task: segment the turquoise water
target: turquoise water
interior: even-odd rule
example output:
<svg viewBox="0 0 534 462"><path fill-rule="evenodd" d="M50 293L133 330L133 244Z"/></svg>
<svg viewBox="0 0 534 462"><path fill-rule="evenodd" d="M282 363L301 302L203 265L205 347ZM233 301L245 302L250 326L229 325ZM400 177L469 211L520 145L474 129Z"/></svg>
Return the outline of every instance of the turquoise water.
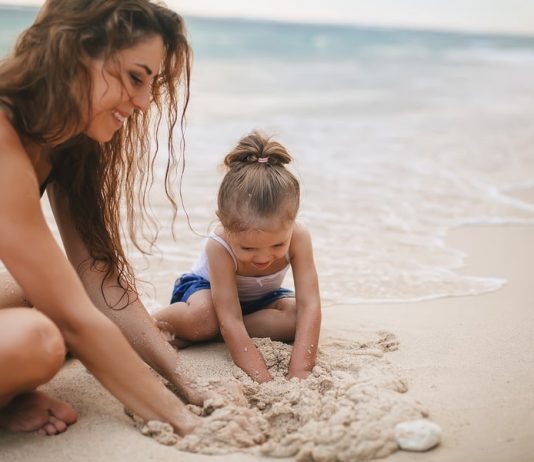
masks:
<svg viewBox="0 0 534 462"><path fill-rule="evenodd" d="M199 59L231 59L256 57L277 59L318 60L347 60L363 57L379 57L382 51L386 57L397 51L404 56L409 52L413 54L442 54L457 49L530 50L534 49L534 38L508 36L476 35L427 31L417 31L362 27L299 24L263 21L199 18L187 18L188 31L196 54ZM8 7L0 5L0 51L3 55L12 44L15 36L32 22L37 12L35 8Z"/></svg>
<svg viewBox="0 0 534 462"><path fill-rule="evenodd" d="M513 198L514 190L534 186L534 38L528 38L276 23L212 19L186 18L195 55L186 136L186 170L183 186L185 203L195 230L204 231L212 219L222 157L242 135L256 127L274 135L289 148L295 159L293 166L301 180L303 193L301 215L312 231L324 303L392 302L482 293L500 288L506 281L496 278L460 275L464 256L444 243L449 228L472 223L534 223L534 205ZM177 273L188 270L202 244L181 220L179 236L185 245L177 245L168 237L161 242L165 263L154 266L144 278L169 288ZM19 31L33 19L36 10L0 10L0 53L5 53ZM155 205L161 218L169 214L163 200Z"/></svg>

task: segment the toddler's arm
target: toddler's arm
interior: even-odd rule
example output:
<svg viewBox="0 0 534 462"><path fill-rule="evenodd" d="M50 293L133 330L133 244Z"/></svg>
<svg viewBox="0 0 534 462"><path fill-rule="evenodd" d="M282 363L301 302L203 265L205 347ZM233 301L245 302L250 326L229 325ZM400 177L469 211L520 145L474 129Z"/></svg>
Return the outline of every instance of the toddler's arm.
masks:
<svg viewBox="0 0 534 462"><path fill-rule="evenodd" d="M318 278L313 256L311 237L307 229L302 225L296 223L290 247L290 256L295 286L297 315L295 339L289 367L288 378L296 377L305 378L309 375L315 364L320 330L321 316L321 310Z"/></svg>
<svg viewBox="0 0 534 462"><path fill-rule="evenodd" d="M212 297L222 336L235 363L257 382L264 382L272 379L262 356L252 341L245 327L238 297L235 278L235 271L233 262L226 250L217 243L209 241L206 250L208 256Z"/></svg>

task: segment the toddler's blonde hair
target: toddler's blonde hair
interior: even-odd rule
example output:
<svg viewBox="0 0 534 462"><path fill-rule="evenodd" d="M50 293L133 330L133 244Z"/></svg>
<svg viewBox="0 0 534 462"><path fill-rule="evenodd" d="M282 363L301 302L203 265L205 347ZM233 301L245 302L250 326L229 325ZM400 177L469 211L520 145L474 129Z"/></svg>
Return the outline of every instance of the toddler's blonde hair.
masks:
<svg viewBox="0 0 534 462"><path fill-rule="evenodd" d="M300 200L300 188L298 180L285 166L293 160L285 147L258 131L254 131L248 135L242 138L237 145L224 159L224 164L228 170L220 186L218 196L218 209L216 213L224 228L232 232L239 232L257 227L259 221L265 224L266 220L275 226L283 225L295 220L298 211Z"/></svg>

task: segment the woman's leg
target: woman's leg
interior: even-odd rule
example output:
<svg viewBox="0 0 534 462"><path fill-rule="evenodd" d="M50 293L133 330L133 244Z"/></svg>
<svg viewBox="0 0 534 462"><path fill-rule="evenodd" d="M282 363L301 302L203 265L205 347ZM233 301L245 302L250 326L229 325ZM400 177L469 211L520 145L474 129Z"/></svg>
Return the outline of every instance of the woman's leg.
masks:
<svg viewBox="0 0 534 462"><path fill-rule="evenodd" d="M55 434L66 430L67 426L76 421L76 413L71 406L44 393L35 390L38 386L47 382L56 374L63 364L65 353L64 341L58 328L51 320L37 310L24 308L0 308L0 427L13 431L38 431L48 434Z"/></svg>
<svg viewBox="0 0 534 462"><path fill-rule="evenodd" d="M31 307L33 306L29 300L27 300L22 289L11 276L8 272L0 272L0 308L17 307Z"/></svg>
<svg viewBox="0 0 534 462"><path fill-rule="evenodd" d="M296 303L295 298L291 297L279 299L265 308L248 315L244 315L244 324L250 337L257 337L261 338L268 337L273 340L282 341L291 341L294 339L296 326Z"/></svg>
<svg viewBox="0 0 534 462"><path fill-rule="evenodd" d="M201 290L191 295L186 302L178 302L158 311L153 315L159 328L164 331L168 331L181 341L190 342L195 342L211 340L219 334L219 326L213 305L210 290Z"/></svg>

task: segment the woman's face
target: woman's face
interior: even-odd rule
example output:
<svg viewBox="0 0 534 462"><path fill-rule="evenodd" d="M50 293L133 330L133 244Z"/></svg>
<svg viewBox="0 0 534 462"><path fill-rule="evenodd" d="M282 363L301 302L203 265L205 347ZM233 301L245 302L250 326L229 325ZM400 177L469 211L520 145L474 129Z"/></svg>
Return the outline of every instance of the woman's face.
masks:
<svg viewBox="0 0 534 462"><path fill-rule="evenodd" d="M136 110L144 111L148 108L151 101L151 92L152 82L158 73L164 57L164 47L161 37L156 35L130 48L118 51L114 58L105 62L100 59L93 60L91 67L91 75L93 84L92 113L85 134L95 141L102 142L109 141L117 130L121 128L126 122L128 117Z"/></svg>

